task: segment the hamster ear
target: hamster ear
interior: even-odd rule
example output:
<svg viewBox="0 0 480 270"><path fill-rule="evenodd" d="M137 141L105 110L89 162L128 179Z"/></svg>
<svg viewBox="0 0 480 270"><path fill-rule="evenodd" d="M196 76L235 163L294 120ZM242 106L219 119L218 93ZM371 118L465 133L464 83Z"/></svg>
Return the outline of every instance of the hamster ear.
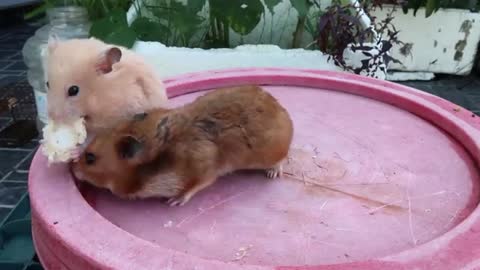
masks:
<svg viewBox="0 0 480 270"><path fill-rule="evenodd" d="M57 35L55 34L50 34L48 40L48 48L49 52L51 52L55 50L55 49L58 45L59 40Z"/></svg>
<svg viewBox="0 0 480 270"><path fill-rule="evenodd" d="M122 54L121 50L117 47L111 47L101 53L98 57L95 68L98 74L106 74L111 72L113 64L119 62L122 56Z"/></svg>
<svg viewBox="0 0 480 270"><path fill-rule="evenodd" d="M116 147L118 149L116 149L118 154L121 159L131 159L135 157L143 150L144 146L138 139L130 135L126 135L121 138Z"/></svg>

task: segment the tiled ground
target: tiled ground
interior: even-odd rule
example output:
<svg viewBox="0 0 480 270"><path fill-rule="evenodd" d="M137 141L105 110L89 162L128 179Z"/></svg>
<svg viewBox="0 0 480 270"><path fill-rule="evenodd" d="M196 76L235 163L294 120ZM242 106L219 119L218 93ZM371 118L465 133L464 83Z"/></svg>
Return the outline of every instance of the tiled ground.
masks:
<svg viewBox="0 0 480 270"><path fill-rule="evenodd" d="M12 26L0 28L0 105L7 98L13 95L19 100L25 100L25 96L31 95L31 90L26 83L26 68L22 60L21 50L26 39L33 34L38 25L19 24ZM0 222L27 190L28 169L34 152L38 144L38 139L36 138L24 145L15 147L0 147ZM475 77L459 77L445 76L430 82L405 82L404 84L432 93L452 101L480 115L480 79ZM16 116L17 120L28 114L30 118L34 117L33 104L26 102L23 116L20 112L20 118L15 112L11 113L0 112L0 144L2 140L2 131L10 125L17 123L11 116ZM19 136L25 134L14 128L14 132Z"/></svg>
<svg viewBox="0 0 480 270"><path fill-rule="evenodd" d="M5 147L0 147L0 222L18 202L20 198L27 190L27 185L28 169L35 149L38 143L36 139L24 145L15 148ZM14 86L21 82L26 80L26 67L23 61L21 51L26 39L32 36L38 25L19 24L19 25L0 27L0 101L5 101L5 99L13 95L23 95L22 91L18 91ZM6 113L2 109L0 112L0 132L10 125L17 123L12 118L12 114L17 117L17 121L24 118L24 114L18 118L13 109L11 113ZM0 135L0 141L3 139Z"/></svg>

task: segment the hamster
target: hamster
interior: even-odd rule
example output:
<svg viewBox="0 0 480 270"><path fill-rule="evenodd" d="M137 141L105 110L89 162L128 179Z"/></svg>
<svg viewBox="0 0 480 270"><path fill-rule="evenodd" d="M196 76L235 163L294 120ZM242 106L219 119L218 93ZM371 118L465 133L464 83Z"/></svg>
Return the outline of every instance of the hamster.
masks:
<svg viewBox="0 0 480 270"><path fill-rule="evenodd" d="M162 82L156 75L153 70L139 55L125 48L107 44L94 38L84 39L75 39L64 41L58 41L54 36L49 39L46 59L47 83L48 116L51 121L62 124L69 124L81 118L85 118L85 126L88 134L96 133L103 129L110 129L121 119L130 117L134 114L166 105L167 98L166 91Z"/></svg>
<svg viewBox="0 0 480 270"><path fill-rule="evenodd" d="M108 189L114 194L122 198L136 198L159 197L168 198L167 203L172 206L185 204L198 192L213 184L221 176L239 170L257 169L265 170L268 178L280 177L282 173L282 164L286 158L291 144L293 133L293 123L287 111L279 104L275 98L258 86L242 86L238 87L217 89L201 96L191 103L174 109L157 109L135 115L132 119L122 122L109 133L100 134L92 140L77 162L71 163L72 173L77 180L88 182L98 187Z"/></svg>

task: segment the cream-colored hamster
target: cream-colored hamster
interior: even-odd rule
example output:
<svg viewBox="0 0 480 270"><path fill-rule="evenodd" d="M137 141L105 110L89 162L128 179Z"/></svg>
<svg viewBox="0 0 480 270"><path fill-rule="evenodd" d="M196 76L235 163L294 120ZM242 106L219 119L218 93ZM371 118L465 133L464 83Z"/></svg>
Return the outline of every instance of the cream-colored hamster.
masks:
<svg viewBox="0 0 480 270"><path fill-rule="evenodd" d="M82 119L88 136L94 135L102 130L112 128L116 123L137 113L165 106L167 99L165 87L152 68L137 54L125 48L107 44L94 38L59 41L52 37L49 41L46 59L48 112L49 121L60 127L72 127ZM56 154L64 154L60 161L68 160L67 153L72 153L71 157L75 158L81 152L79 148L73 149L62 149L48 136L44 141L49 141L51 150L46 153L53 161ZM56 132L51 126L46 129L50 135Z"/></svg>

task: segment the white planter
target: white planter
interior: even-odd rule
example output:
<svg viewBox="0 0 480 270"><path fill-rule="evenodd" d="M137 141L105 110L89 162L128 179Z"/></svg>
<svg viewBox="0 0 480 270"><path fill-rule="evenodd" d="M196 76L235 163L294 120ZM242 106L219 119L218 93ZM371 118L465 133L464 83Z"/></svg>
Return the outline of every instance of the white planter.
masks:
<svg viewBox="0 0 480 270"><path fill-rule="evenodd" d="M211 70L234 68L250 68L254 67L291 68L334 70L341 71L342 69L334 65L332 61L327 62L327 56L319 51L312 51L300 49L295 49L285 50L273 45L245 45L237 47L233 49L212 49L208 50L172 47L168 47L158 42L139 42L135 43L133 50L143 56L148 63L152 65L156 69L160 76L164 78L187 73Z"/></svg>
<svg viewBox="0 0 480 270"><path fill-rule="evenodd" d="M480 40L480 14L471 12L467 10L449 9L442 9L425 19L425 9L419 9L415 18L412 11L405 15L400 9L394 14L393 23L399 32L398 39L408 44L406 48L405 46L394 46L391 52L393 56L402 62L402 65L393 63L389 66L389 70L412 71L423 71L437 73L442 73L464 75L469 74L473 66L479 40ZM372 13L380 19L385 18L389 8L385 8Z"/></svg>

